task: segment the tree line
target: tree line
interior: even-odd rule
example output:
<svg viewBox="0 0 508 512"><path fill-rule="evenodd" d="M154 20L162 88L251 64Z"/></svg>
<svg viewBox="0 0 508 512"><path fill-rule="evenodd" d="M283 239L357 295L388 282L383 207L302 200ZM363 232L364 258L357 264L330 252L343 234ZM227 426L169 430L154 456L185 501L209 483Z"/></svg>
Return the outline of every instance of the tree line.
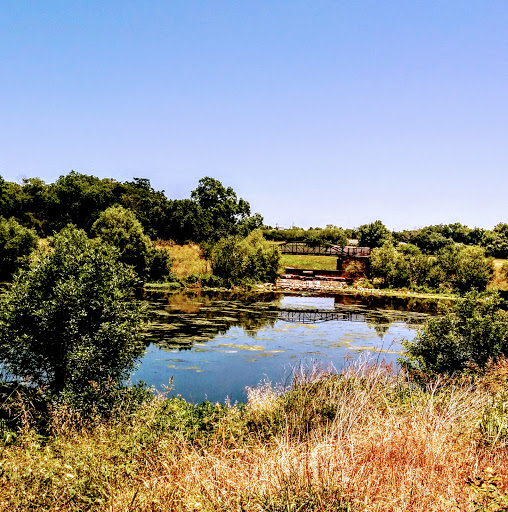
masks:
<svg viewBox="0 0 508 512"><path fill-rule="evenodd" d="M476 227L472 228L459 223L433 225L414 230L390 231L379 219L374 222L362 225L356 228L342 228L332 225L328 225L324 228L319 227L304 229L299 227L283 228L264 227L263 233L266 239L276 241L301 242L309 244L330 245L342 245L351 239L356 239L359 246L374 248L380 247L387 241L416 246L423 254L434 255L444 248L458 244L483 247L487 257L508 259L508 223L499 223L491 230Z"/></svg>
<svg viewBox="0 0 508 512"><path fill-rule="evenodd" d="M132 211L141 224L146 235L153 239L171 240L177 243L215 241L230 235L246 236L256 228L262 228L264 237L273 241L298 241L313 245L346 245L349 239L357 239L360 246L379 247L389 238L396 242L412 244L420 249L423 254L435 254L440 250L455 243L484 247L487 257L508 258L508 223L499 223L493 229L471 228L459 223L433 225L414 230L390 231L380 220L354 228L343 228L331 225L306 229L296 227L281 229L263 225L263 217L258 213L252 214L249 202L239 197L233 189L210 177L203 177L187 199L169 199L163 191L154 190L147 178L135 178L131 181L122 182L109 178L101 178L72 171L49 184L38 178L25 178L21 183L9 182L0 177L0 217L7 219L13 218L23 226L34 230L39 237L48 237L59 231L70 223L90 234L92 226L101 212L110 207L118 205Z"/></svg>
<svg viewBox="0 0 508 512"><path fill-rule="evenodd" d="M21 183L9 182L0 177L0 216L6 219L13 218L23 226L32 229L41 237L49 237L71 223L89 234L100 213L110 207L118 205L132 211L141 224L146 234L153 240L159 239L172 240L177 243L198 242L212 239L216 241L228 235L246 235L255 228L261 227L263 220L259 214L251 215L250 204L236 195L232 188L223 186L221 182L213 178L205 177L200 180L196 189L192 191L189 199L168 199L163 191L154 190L147 178L135 178L131 181L122 182L109 178L101 178L72 171L49 184L38 178L23 179Z"/></svg>

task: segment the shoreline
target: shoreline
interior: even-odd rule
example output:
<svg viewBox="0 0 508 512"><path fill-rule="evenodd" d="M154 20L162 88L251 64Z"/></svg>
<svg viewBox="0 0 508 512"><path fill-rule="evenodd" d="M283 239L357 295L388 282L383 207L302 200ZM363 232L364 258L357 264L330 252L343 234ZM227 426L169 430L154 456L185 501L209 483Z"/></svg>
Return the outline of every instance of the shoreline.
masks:
<svg viewBox="0 0 508 512"><path fill-rule="evenodd" d="M365 288L349 285L339 282L319 280L317 279L312 280L286 279L278 278L275 283L268 283L256 284L249 288L240 287L228 288L215 288L196 286L176 288L173 283L145 283L143 287L146 290L154 290L167 291L175 293L182 291L239 291L243 290L247 292L290 292L312 294L318 294L325 293L351 295L372 296L381 296L407 298L458 300L459 296L455 295L434 293L427 293L402 290L390 290L375 288Z"/></svg>

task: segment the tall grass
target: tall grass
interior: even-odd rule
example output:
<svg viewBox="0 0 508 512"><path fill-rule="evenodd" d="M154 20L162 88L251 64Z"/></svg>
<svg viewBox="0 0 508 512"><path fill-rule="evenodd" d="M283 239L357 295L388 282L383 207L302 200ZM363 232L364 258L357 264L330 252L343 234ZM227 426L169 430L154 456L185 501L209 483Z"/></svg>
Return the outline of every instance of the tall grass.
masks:
<svg viewBox="0 0 508 512"><path fill-rule="evenodd" d="M291 389L279 389L268 384L249 390L247 405L190 404L177 398L156 397L133 414L105 422L79 419L63 407L52 412L52 435L42 438L26 423L15 444L3 447L0 456L0 510L104 510L113 511L156 510L185 511L395 511L503 510L492 507L505 499L503 483L508 476L506 440L499 438L494 445L484 442L479 426L494 397L491 387L468 381L451 383L435 382L425 390L410 384L402 375L394 376L390 368L360 365L335 375L316 369L296 372ZM502 371L488 378L497 382Z"/></svg>
<svg viewBox="0 0 508 512"><path fill-rule="evenodd" d="M191 243L184 245L179 245L168 242L158 241L157 247L168 251L172 261L172 272L176 279L181 281L191 276L194 276L211 273L211 267L210 262L205 259L199 245Z"/></svg>
<svg viewBox="0 0 508 512"><path fill-rule="evenodd" d="M508 284L507 280L506 271L504 267L507 263L507 260L501 259L493 259L493 274L491 280L489 284L489 288L496 288L500 290L508 290Z"/></svg>

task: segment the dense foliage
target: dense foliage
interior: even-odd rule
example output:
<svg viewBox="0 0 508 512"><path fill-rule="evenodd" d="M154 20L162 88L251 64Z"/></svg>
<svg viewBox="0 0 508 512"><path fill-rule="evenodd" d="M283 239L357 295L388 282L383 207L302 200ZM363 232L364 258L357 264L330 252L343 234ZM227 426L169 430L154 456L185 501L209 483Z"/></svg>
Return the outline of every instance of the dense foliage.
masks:
<svg viewBox="0 0 508 512"><path fill-rule="evenodd" d="M214 247L212 253L212 267L214 275L220 278L226 285L239 285L258 282L274 282L280 272L280 250L266 241L263 237L260 230L255 230L246 237L231 236L221 239Z"/></svg>
<svg viewBox="0 0 508 512"><path fill-rule="evenodd" d="M84 231L69 226L50 240L50 248L35 253L29 268L20 271L0 303L0 360L9 373L36 386L41 386L53 395L62 394L73 400L86 400L88 395L93 397L97 389L106 386L111 388L111 382L118 384L131 373L136 359L143 353L144 346L139 337L143 318L142 306L131 297L139 281L134 271L118 261L118 251L109 245L88 239Z"/></svg>
<svg viewBox="0 0 508 512"><path fill-rule="evenodd" d="M134 267L139 276L155 281L160 280L169 275L170 271L169 254L165 251L156 249L149 237L145 234L142 226L133 212L118 205L104 210L93 224L91 231L93 235L98 236L105 242L117 248L120 252L120 261Z"/></svg>
<svg viewBox="0 0 508 512"><path fill-rule="evenodd" d="M136 178L132 181L122 182L107 178L102 179L72 171L66 175L60 176L55 183L47 184L39 178L27 178L20 184L7 182L0 176L0 216L13 217L24 226L35 229L40 236L50 236L70 223L85 230L88 234L101 212L117 204L132 211L143 227L146 234L152 239L171 239L178 243L190 241L198 242L212 238L216 240L226 235L239 234L245 236L252 230L263 225L260 214L251 215L249 203L236 195L232 187L224 187L220 181L207 177L200 180L198 186L191 194L191 199L171 200L161 191L154 190L148 179Z"/></svg>
<svg viewBox="0 0 508 512"><path fill-rule="evenodd" d="M469 369L475 371L485 368L489 360L496 360L503 356L508 357L508 313L502 309L503 302L498 294L492 292L481 294L477 292L470 292L456 304L452 311L441 317L431 319L424 329L420 331L414 341L404 343L407 359L401 361L402 365L416 375L423 375L428 378L437 375L452 375Z"/></svg>
<svg viewBox="0 0 508 512"><path fill-rule="evenodd" d="M27 262L29 253L37 246L38 238L34 230L25 227L21 225L13 218L7 219L0 217L0 281L6 280L10 280L15 272L23 265Z"/></svg>
<svg viewBox="0 0 508 512"><path fill-rule="evenodd" d="M458 244L447 245L437 253L436 257L426 255L417 247L411 244L394 247L393 243L386 241L382 247L373 249L370 260L371 264L371 272L374 277L381 278L386 286L397 287L443 289L453 290L463 293L472 289L485 290L493 271L492 266L492 261L486 258L484 249L477 246L465 246Z"/></svg>
<svg viewBox="0 0 508 512"><path fill-rule="evenodd" d="M357 231L358 241L358 245L362 247L368 247L373 248L380 247L387 239L391 238L391 233L380 220L375 220L377 221L360 226Z"/></svg>
<svg viewBox="0 0 508 512"><path fill-rule="evenodd" d="M303 241L310 246L322 246L326 247L335 246L346 246L348 242L346 235L343 229L332 225L328 225L323 229L319 228L309 229L306 233L305 237Z"/></svg>

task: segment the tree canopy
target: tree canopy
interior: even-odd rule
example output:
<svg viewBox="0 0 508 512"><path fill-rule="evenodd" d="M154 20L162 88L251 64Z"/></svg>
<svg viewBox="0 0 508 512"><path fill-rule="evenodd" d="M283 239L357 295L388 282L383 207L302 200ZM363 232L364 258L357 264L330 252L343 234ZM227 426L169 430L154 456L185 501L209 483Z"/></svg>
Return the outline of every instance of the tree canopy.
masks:
<svg viewBox="0 0 508 512"><path fill-rule="evenodd" d="M83 230L67 227L50 240L50 249L39 249L34 255L29 267L20 271L0 303L0 360L10 374L47 389L52 394L63 393L74 397L82 395L110 379L119 383L130 374L136 360L145 350L140 338L143 316L143 307L131 297L139 279L133 270L118 261L118 251L112 246L89 239Z"/></svg>
<svg viewBox="0 0 508 512"><path fill-rule="evenodd" d="M34 230L26 228L18 223L14 218L6 219L0 216L0 281L5 280L10 280L15 272L28 261L28 257L32 250L36 249L38 238Z"/></svg>

